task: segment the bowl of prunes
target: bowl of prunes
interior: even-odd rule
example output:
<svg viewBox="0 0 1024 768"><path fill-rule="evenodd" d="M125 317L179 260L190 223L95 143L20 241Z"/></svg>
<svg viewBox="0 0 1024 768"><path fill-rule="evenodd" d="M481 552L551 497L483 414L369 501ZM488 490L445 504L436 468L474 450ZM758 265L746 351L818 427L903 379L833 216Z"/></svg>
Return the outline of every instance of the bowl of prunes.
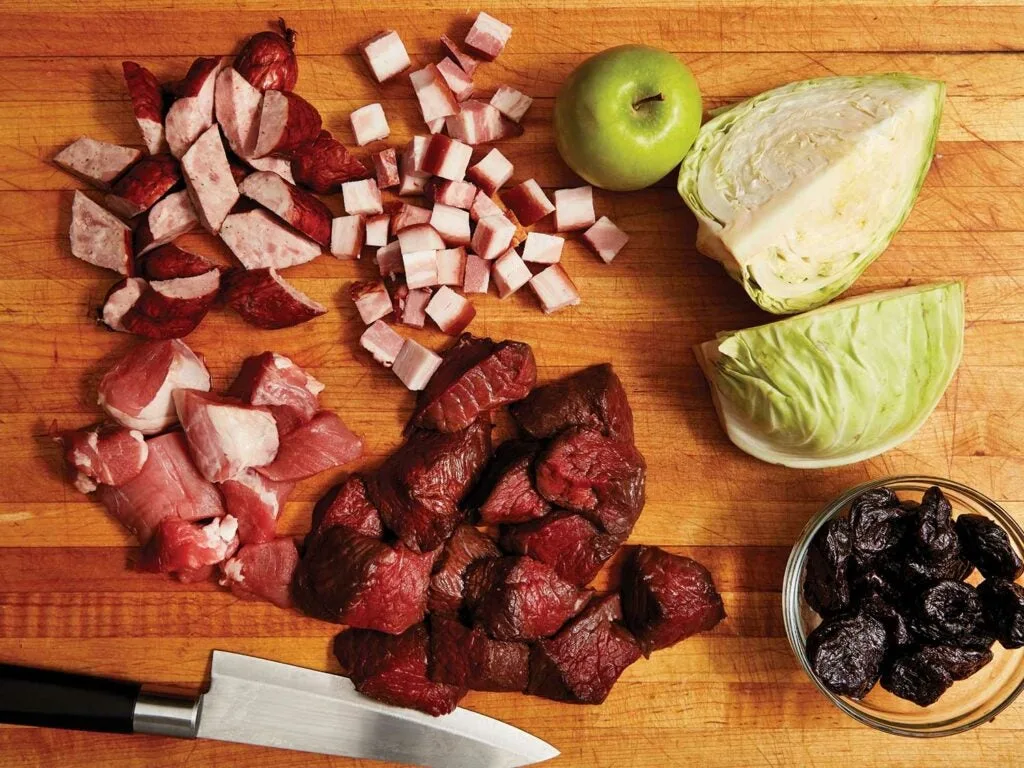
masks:
<svg viewBox="0 0 1024 768"><path fill-rule="evenodd" d="M947 479L903 476L869 482L846 492L809 521L789 558L783 584L783 607L787 636L800 663L820 691L836 706L862 723L898 735L928 737L960 733L993 719L1024 690L1024 587L1017 583L1024 572L1024 531L1003 508L977 491Z"/></svg>

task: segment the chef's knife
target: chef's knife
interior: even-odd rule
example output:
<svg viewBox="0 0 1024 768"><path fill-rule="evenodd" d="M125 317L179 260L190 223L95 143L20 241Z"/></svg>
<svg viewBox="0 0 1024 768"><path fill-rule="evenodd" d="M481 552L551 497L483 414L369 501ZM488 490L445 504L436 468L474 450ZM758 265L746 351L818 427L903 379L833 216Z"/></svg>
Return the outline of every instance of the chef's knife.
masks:
<svg viewBox="0 0 1024 768"><path fill-rule="evenodd" d="M119 733L143 733L186 738L204 738L335 755L382 760L441 768L516 768L556 757L560 753L541 739L501 722L461 708L437 718L411 710L383 704L359 695L348 678L234 653L213 651L210 690L195 700L147 693L136 683L9 665L0 665L0 722L27 725Z"/></svg>

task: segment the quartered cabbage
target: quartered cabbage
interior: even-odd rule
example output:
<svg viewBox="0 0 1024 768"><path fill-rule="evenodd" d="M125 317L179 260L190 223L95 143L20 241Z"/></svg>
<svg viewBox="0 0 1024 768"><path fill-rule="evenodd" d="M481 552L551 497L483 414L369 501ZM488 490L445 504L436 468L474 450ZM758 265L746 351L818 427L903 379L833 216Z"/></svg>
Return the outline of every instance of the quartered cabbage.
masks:
<svg viewBox="0 0 1024 768"><path fill-rule="evenodd" d="M962 282L950 282L873 293L847 299L811 312L758 327L723 334L697 348L697 357L711 386L716 409L730 440L744 451L766 462L804 468L836 466L860 461L890 449L909 438L920 427L939 402L961 359L964 325L964 294Z"/></svg>
<svg viewBox="0 0 1024 768"><path fill-rule="evenodd" d="M721 262L760 307L777 314L796 313L826 304L847 288L886 247L905 220L923 182L934 151L945 91L945 84L900 74L835 77L798 82L772 90L723 111L703 126L680 171L678 191L698 219L697 250Z"/></svg>

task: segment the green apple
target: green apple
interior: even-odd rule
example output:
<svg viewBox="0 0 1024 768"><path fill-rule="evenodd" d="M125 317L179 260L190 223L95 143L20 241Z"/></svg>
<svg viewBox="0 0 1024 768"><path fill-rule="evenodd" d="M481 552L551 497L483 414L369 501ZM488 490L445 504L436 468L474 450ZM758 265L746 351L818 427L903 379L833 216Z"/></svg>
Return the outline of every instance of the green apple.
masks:
<svg viewBox="0 0 1024 768"><path fill-rule="evenodd" d="M606 50L586 60L572 72L559 91L554 107L554 126L558 150L567 164L590 184L610 190L623 191L640 189L657 182L679 164L695 139L701 123L702 103L698 86L689 68L671 53L645 45L625 45Z"/></svg>

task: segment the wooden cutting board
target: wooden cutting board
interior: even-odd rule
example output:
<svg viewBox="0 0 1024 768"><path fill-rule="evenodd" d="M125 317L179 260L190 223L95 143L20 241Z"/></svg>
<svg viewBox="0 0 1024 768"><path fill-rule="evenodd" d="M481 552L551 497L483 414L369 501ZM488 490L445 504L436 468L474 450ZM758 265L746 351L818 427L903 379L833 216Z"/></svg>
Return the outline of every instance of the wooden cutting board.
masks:
<svg viewBox="0 0 1024 768"><path fill-rule="evenodd" d="M598 361L612 360L631 396L640 447L647 457L649 501L630 542L656 544L696 558L712 569L730 615L715 631L629 667L603 707L580 707L512 695L470 694L464 705L527 729L563 750L553 766L935 765L950 760L1013 765L1024 722L1024 704L968 735L937 741L896 740L858 725L825 702L800 671L783 636L779 591L788 550L808 517L844 488L896 472L934 474L967 482L1024 515L1024 343L1024 53L1024 8L1011 3L860 0L848 3L675 0L671 2L519 0L483 6L516 30L505 54L476 78L482 92L506 82L537 98L521 139L502 145L521 179L534 177L549 190L575 181L554 150L550 120L557 84L586 56L614 44L641 41L676 51L693 69L711 108L796 79L900 70L945 80L949 88L936 161L913 212L891 247L854 286L854 292L958 277L967 282L968 322L964 363L941 405L914 440L870 462L828 471L793 471L763 464L734 449L721 432L690 348L715 333L767 320L717 265L694 253L694 221L669 184L634 194L597 194L597 207L631 234L631 244L610 267L572 243L563 259L584 297L580 308L546 318L526 291L502 303L492 296L479 301L473 332L532 343L544 381ZM134 58L164 79L179 78L196 55L227 54L281 13L299 32L300 92L322 111L327 127L349 144L348 113L368 101L383 101L397 146L422 127L408 83L375 86L353 48L381 28L398 29L417 63L437 60L439 33L464 34L477 7L453 0L327 2L82 0L5 0L0 48L0 632L0 659L199 688L211 649L222 648L331 671L331 626L262 604L240 602L211 585L189 586L128 570L136 552L129 537L97 506L62 482L50 424L76 428L98 419L94 392L99 375L135 340L97 328L91 318L113 277L71 257L66 238L74 180L47 162L58 149L81 134L131 145L139 141L121 78L120 60ZM345 295L347 284L373 267L324 257L287 273L299 288L331 307L330 314L309 325L276 332L257 332L223 310L213 313L187 342L205 355L220 387L227 383L244 356L270 348L292 356L328 384L323 401L366 438L370 466L396 445L413 398L356 348L361 325ZM353 765L349 761L228 745L0 728L0 765L78 766ZM304 532L312 504L337 474L302 483L282 522L284 532ZM225 251L195 235L187 243L221 257ZM424 333L436 348L443 337Z"/></svg>

